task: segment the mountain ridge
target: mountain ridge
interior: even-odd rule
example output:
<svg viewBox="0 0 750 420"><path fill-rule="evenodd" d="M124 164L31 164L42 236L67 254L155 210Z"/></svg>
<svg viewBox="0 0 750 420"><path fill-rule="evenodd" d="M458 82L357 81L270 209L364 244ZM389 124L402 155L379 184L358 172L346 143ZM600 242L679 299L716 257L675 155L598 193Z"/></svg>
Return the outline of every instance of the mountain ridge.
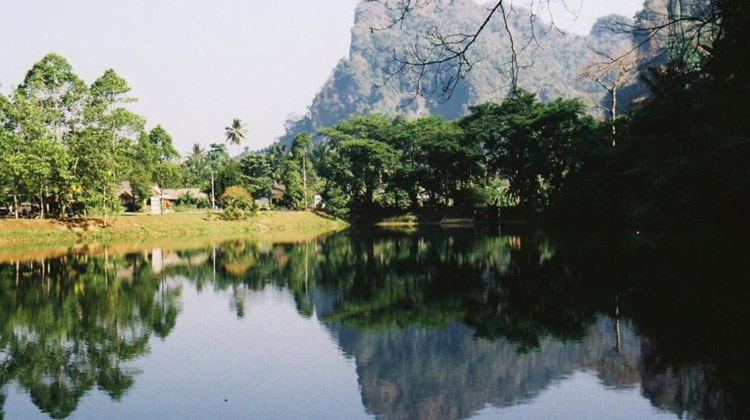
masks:
<svg viewBox="0 0 750 420"><path fill-rule="evenodd" d="M470 53L475 65L446 100L438 95L415 96L413 87L405 80L395 77L388 80L388 74L383 70L393 65L393 54L406 48L428 28L438 27L448 32L457 33L475 28L488 11L472 0L457 0L449 5L441 6L434 5L413 11L406 21L396 29L372 30L383 26L392 16L383 4L361 1L356 8L349 55L338 62L328 80L314 97L306 115L288 120L285 125L286 133L279 140L284 144L290 144L294 135L303 131L313 132L352 116L375 112L412 118L435 115L447 118L459 118L466 114L470 106L490 101L500 102L506 95L511 85L508 64L510 60L511 48L501 19L493 19L478 39ZM581 74L585 65L597 59L594 50L613 48L619 43L632 42L629 37L617 36L601 28L604 22L614 19L629 22L628 18L610 15L602 18L595 24L589 35L565 34L540 21L533 22L536 41L519 54L519 66L518 85L537 94L542 101L550 101L559 97L580 98L596 113L595 107L606 98L606 92L593 81L584 79ZM527 38L532 31L529 12L525 10L516 10L510 15L509 24L517 39Z"/></svg>

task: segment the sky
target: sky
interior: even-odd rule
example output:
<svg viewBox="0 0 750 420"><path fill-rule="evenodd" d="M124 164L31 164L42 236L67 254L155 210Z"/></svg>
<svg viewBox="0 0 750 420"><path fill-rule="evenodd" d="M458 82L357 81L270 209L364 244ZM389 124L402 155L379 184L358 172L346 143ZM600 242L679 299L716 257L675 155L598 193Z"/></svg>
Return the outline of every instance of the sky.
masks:
<svg viewBox="0 0 750 420"><path fill-rule="evenodd" d="M111 67L130 83L132 96L139 99L130 109L146 117L148 129L160 123L171 133L178 149L186 153L194 143L208 144L222 141L224 128L236 117L247 125L248 134L245 144L230 148L235 154L246 146L253 150L266 147L282 134L284 121L291 115L302 115L339 60L347 56L356 0L2 0L0 51L0 92L6 94L21 81L27 70L47 53L55 52L67 58L78 75L89 84ZM643 0L567 0L570 9L581 10L575 15L565 11L561 0L552 0L556 22L562 29L586 34L597 17L613 13L631 16L641 7Z"/></svg>

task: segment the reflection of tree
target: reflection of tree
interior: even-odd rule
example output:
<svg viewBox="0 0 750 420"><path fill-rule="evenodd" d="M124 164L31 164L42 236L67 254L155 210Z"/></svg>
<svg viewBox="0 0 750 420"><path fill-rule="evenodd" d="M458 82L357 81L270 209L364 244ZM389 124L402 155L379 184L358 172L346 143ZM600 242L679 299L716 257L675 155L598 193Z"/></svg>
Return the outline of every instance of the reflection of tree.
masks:
<svg viewBox="0 0 750 420"><path fill-rule="evenodd" d="M383 231L341 234L303 244L230 243L217 248L214 289L231 291L231 300L238 310L246 290L260 290L269 286L290 290L303 317L317 312L357 361L366 402L373 412L391 415L416 401L408 394L428 395L427 389L435 390L433 408L441 407L440 415L462 417L486 403L507 404L527 397L574 367L595 369L604 383L611 386L629 386L640 381L650 400L661 408L708 418L721 418L721 413L750 389L742 378L747 369L743 357L725 349L743 349L739 342L745 329L727 332L727 320L740 319L748 293L735 277L742 271L732 259L740 251L712 243L710 254L699 238L652 238L614 234L571 233L546 235L521 230L509 236L485 231L445 231L434 229L407 233ZM506 376L496 369L496 378L523 378L516 389L504 388L503 397L465 385L479 380L468 374L525 361L535 366L547 366L548 377L537 377L531 369ZM201 286L211 277L211 263L190 268L188 276ZM469 346L490 345L492 357L484 357ZM449 332L461 331L458 350L446 353L455 339ZM448 364L455 353L471 367ZM498 362L495 353L500 344L508 357ZM431 389L417 378L435 376ZM634 340L632 322L636 321L642 338ZM403 398L401 402L383 402L383 398ZM551 348L568 349L569 353L550 352ZM674 387L690 390L688 398ZM378 364L392 367L384 374ZM687 314L684 308L704 308ZM672 245L699 243L691 248ZM471 391L486 396L467 395Z"/></svg>
<svg viewBox="0 0 750 420"><path fill-rule="evenodd" d="M451 355L437 356L432 368L416 369L412 364L423 364L451 340L443 339L439 347L413 341L422 335L445 334L456 325L470 325L475 336L509 344L517 354L511 364L545 351L545 343L591 343L593 330L600 333L596 354L576 359L580 367L594 367L606 385L625 386L640 381L652 403L662 408L701 418L746 417L747 409L739 401L750 400L748 366L741 343L748 327L737 327L732 320L743 319L749 289L739 278L744 245L699 237L646 237L621 235L561 234L550 236L521 232L515 237L423 231L411 235L381 234L332 238L321 245L327 258L321 264L319 286L334 293L334 303L319 311L356 358L364 392L374 392L365 398L373 412L391 416L395 413L377 404L407 408L407 401L419 405L428 400L410 400L409 391L440 399L469 398L460 386L451 391L451 383L471 384L470 377L450 377L462 367L436 368L442 363L450 363ZM645 334L636 350L628 348L627 331L630 320L637 320L639 332ZM417 379L433 374L453 379L434 382L431 387ZM492 358L476 364L478 370L492 369ZM468 351L458 359L473 360L479 356ZM378 364L390 367L387 375L379 371ZM446 389L429 395L428 389ZM518 377L534 382L526 373ZM440 417L452 417L450 413L440 412ZM388 399L400 397L403 404ZM401 378L401 371L412 372ZM483 402L497 402L489 397Z"/></svg>
<svg viewBox="0 0 750 420"><path fill-rule="evenodd" d="M488 404L502 406L526 400L576 369L594 369L605 386L629 387L639 383L654 405L692 418L746 417L750 375L742 344L748 327L740 323L750 294L742 276L747 245L695 238L654 237L577 232L544 234L522 230L501 235L489 229L463 230L420 229L413 232L356 231L298 244L275 244L250 240L179 251L159 251L159 264L145 256L105 257L69 256L54 260L0 266L0 387L14 380L27 389L36 405L57 418L72 413L84 393L96 385L117 400L133 385L134 373L125 363L145 353L150 335L165 338L177 322L179 289L167 286L166 278L188 278L199 291L209 287L226 294L228 303L240 319L251 311L246 294L272 286L292 293L300 316L320 318L347 354L354 356L365 404L372 413L392 418L411 417L463 418Z"/></svg>
<svg viewBox="0 0 750 420"><path fill-rule="evenodd" d="M152 334L164 339L174 327L178 310L179 289L168 287L161 278L152 274L147 263L139 257L111 258L105 253L104 257L67 256L56 259L0 267L0 325L3 383L14 380L29 393L34 404L53 418L65 418L75 410L81 397L94 386L118 401L133 384L135 371L124 364L148 352L148 342Z"/></svg>
<svg viewBox="0 0 750 420"><path fill-rule="evenodd" d="M592 305L576 288L576 284L560 274L566 272L564 262L544 237L534 235L524 238L522 247L518 238L497 236L446 235L439 231L418 234L384 237L363 237L351 242L347 252L334 260L330 256L338 253L326 251L337 244L326 241L323 245L327 259L322 268L324 287L328 287L324 279L335 279L337 285L329 285L344 293L332 312L325 319L354 327L385 330L395 325L442 326L454 321L473 326L476 336L487 338L505 338L521 343L523 348L530 349L537 346L540 338L550 334L563 339L581 339L587 325L594 321L596 312Z"/></svg>

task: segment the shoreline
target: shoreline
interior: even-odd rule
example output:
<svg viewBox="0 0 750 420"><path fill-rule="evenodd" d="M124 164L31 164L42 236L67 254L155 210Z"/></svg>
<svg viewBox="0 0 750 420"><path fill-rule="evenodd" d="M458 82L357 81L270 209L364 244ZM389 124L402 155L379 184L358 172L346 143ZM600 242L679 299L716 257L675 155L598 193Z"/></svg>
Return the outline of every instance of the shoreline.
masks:
<svg viewBox="0 0 750 420"><path fill-rule="evenodd" d="M329 218L310 212L268 211L244 221L222 221L215 215L209 218L206 213L181 213L162 215L135 215L119 216L111 220L110 226L101 228L101 218L72 219L74 220L0 219L0 250L45 247L67 247L92 243L106 243L128 241L143 241L159 239L230 239L242 236L277 237L281 240L302 240L343 229L348 226L347 222Z"/></svg>

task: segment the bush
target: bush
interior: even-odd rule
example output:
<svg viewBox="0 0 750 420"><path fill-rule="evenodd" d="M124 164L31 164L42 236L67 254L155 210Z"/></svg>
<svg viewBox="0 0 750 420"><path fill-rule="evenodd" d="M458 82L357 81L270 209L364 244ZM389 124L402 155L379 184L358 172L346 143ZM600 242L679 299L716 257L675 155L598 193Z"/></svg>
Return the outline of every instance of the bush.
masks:
<svg viewBox="0 0 750 420"><path fill-rule="evenodd" d="M220 215L221 220L231 221L246 220L249 216L249 214L243 210L238 208L225 208Z"/></svg>
<svg viewBox="0 0 750 420"><path fill-rule="evenodd" d="M174 201L175 207L178 207L182 209L209 209L211 204L209 199L205 197L193 197L190 193L186 193L179 197Z"/></svg>
<svg viewBox="0 0 750 420"><path fill-rule="evenodd" d="M223 209L221 217L225 220L244 220L251 216L257 215L258 207L250 194L244 187L238 186L231 186L226 189L220 198Z"/></svg>

